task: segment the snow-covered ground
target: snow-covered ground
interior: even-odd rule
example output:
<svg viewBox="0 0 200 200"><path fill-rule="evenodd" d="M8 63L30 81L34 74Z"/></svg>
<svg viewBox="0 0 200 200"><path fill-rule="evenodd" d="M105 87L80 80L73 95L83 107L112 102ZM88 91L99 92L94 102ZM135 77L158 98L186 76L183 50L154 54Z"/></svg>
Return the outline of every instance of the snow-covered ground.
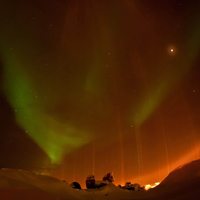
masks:
<svg viewBox="0 0 200 200"><path fill-rule="evenodd" d="M32 173L20 170L8 169L2 169L0 172L0 199L3 200L70 200L76 200L81 199L86 200L120 200L133 199L158 200L167 200L200 199L200 160L197 160L179 167L173 171L162 181L160 185L155 188L151 189L147 191L131 191L123 189L118 187L113 184L110 184L99 189L81 190L76 190L71 187L67 183L55 178L43 175L39 175Z"/></svg>

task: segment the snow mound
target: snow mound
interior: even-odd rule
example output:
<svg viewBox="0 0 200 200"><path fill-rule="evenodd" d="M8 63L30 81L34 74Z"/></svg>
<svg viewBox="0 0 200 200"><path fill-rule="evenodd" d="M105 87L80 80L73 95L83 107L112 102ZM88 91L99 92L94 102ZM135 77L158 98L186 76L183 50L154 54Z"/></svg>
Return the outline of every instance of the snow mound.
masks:
<svg viewBox="0 0 200 200"><path fill-rule="evenodd" d="M199 191L200 183L200 160L196 160L191 162L184 165L180 166L174 170L156 187L147 191L147 199L156 200L160 199L169 200L199 200L200 198L200 189Z"/></svg>
<svg viewBox="0 0 200 200"><path fill-rule="evenodd" d="M55 178L48 176L43 175L39 175L25 171L21 170L9 169L1 169L0 174L0 188L1 192L6 193L6 191L10 191L10 190L16 195L21 196L23 192L24 194L29 193L30 197L35 195L36 194L48 197L52 196L52 197L48 199L74 199L76 200L81 199L80 195L70 186L67 183ZM47 199L45 198L33 198L36 199ZM6 199L10 199L12 198L8 198ZM13 198L16 199L18 198Z"/></svg>
<svg viewBox="0 0 200 200"><path fill-rule="evenodd" d="M119 200L124 199L122 200L128 199L132 199L132 200L136 199L140 199L141 197L145 195L146 191L142 191L138 192L132 191L118 187L112 183L109 184L99 189L92 189L86 190L93 194L93 198L96 200L100 200L104 199L109 200Z"/></svg>
<svg viewBox="0 0 200 200"><path fill-rule="evenodd" d="M200 160L196 160L191 162L190 162L180 166L175 169L162 181L160 185L169 183L173 183L183 181L188 181L195 178L200 177Z"/></svg>
<svg viewBox="0 0 200 200"><path fill-rule="evenodd" d="M0 198L3 200L57 200L59 199L48 194L47 193L37 189L17 188L19 189L0 189Z"/></svg>

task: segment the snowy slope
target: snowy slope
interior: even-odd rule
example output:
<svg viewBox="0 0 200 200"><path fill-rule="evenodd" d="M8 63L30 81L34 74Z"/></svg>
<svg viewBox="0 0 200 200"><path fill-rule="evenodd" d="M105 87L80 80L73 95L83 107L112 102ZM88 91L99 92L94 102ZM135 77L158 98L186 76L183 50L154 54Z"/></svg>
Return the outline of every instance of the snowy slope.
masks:
<svg viewBox="0 0 200 200"><path fill-rule="evenodd" d="M196 160L189 163L187 163L178 167L169 174L161 183L162 184L172 183L177 182L184 181L188 181L195 178L200 177L200 160Z"/></svg>
<svg viewBox="0 0 200 200"><path fill-rule="evenodd" d="M8 169L3 169L0 173L0 187L4 192L9 189L16 192L16 194L18 190L30 191L31 194L33 189L34 193L36 191L39 193L46 193L48 197L50 195L57 198L58 199L69 199L81 199L81 198L76 191L76 190L72 189L67 183L52 177L40 175L35 174L20 170Z"/></svg>
<svg viewBox="0 0 200 200"><path fill-rule="evenodd" d="M81 199L86 200L123 200L127 199L133 200L135 199L140 200L144 199L145 200L189 200L191 199L196 200L200 199L200 160L197 160L183 166L181 166L173 171L162 181L160 185L155 188L151 189L147 191L138 191L136 192L123 189L118 187L113 184L110 184L99 189L76 190L70 187L67 183L52 177L34 174L26 171L10 169L2 169L0 172L0 199L5 200L50 200L77 200Z"/></svg>
<svg viewBox="0 0 200 200"><path fill-rule="evenodd" d="M186 199L191 200L189 199L195 200L199 200L200 198L200 160L197 160L178 167L169 174L160 184L160 185L153 189L148 191L148 198L150 199L177 200L182 200Z"/></svg>
<svg viewBox="0 0 200 200"><path fill-rule="evenodd" d="M23 188L22 186L22 188L14 189L0 189L0 199L3 200L58 200L58 198L56 198L38 189Z"/></svg>

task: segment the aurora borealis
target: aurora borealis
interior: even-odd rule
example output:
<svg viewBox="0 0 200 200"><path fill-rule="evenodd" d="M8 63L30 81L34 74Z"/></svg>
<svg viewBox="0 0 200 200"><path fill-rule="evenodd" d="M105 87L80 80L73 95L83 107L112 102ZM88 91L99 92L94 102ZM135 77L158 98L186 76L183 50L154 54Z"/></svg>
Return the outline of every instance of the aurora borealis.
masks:
<svg viewBox="0 0 200 200"><path fill-rule="evenodd" d="M1 114L0 127L0 167L19 168L51 175L71 182L76 180L84 187L86 176L94 173L97 179L101 179L107 172L113 172L117 184L122 184L126 181L138 182L144 184L161 181L168 173L179 165L199 158L200 145L200 72L199 68L200 62L200 5L200 1L172 0L151 1L145 0L48 0L15 1L11 0L0 2L0 84L0 110Z"/></svg>

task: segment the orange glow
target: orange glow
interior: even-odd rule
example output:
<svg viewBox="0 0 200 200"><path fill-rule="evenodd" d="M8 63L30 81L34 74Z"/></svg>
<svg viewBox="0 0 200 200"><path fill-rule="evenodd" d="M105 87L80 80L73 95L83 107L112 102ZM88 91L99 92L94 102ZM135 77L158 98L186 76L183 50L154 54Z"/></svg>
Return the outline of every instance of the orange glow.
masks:
<svg viewBox="0 0 200 200"><path fill-rule="evenodd" d="M198 152L197 154L198 150L195 146L193 149L175 161L170 163L169 165L169 171L171 172L175 170L180 168L187 163L188 163L194 160L199 159ZM158 177L158 173L157 168L156 170L151 172L152 173L142 175L141 177L137 177L133 180L131 180L131 182L135 182L140 179L141 180L140 184L145 186L146 188L146 177L149 177L149 180L152 182L156 181L156 177ZM169 173L168 172L167 168L168 166L164 166L164 167L160 169L160 177L159 181L161 182L164 178L168 176ZM150 184L147 184L147 188L148 186ZM197 146L200 147L200 144Z"/></svg>
<svg viewBox="0 0 200 200"><path fill-rule="evenodd" d="M154 188L160 184L160 182L157 182L153 185L149 184L145 185L145 190L150 190L148 189Z"/></svg>

